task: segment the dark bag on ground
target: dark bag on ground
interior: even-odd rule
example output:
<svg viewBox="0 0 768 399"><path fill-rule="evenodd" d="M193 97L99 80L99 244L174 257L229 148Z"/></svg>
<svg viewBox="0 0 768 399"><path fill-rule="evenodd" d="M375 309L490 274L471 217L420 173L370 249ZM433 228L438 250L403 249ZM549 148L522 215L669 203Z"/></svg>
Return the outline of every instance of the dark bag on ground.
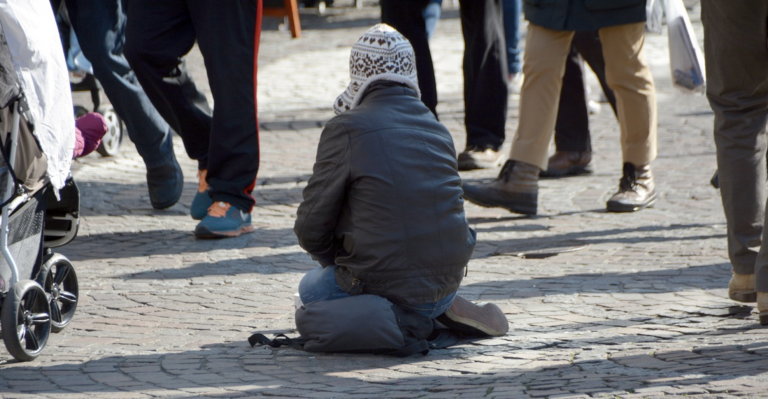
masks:
<svg viewBox="0 0 768 399"><path fill-rule="evenodd" d="M445 331L434 333L432 321L427 317L400 307L381 297L373 295L358 295L335 300L314 302L303 306L296 311L295 319L300 338L289 338L284 335L278 335L273 341L261 334L254 334L248 339L251 345L261 344L275 347L286 346L305 351L314 352L368 353L389 355L403 357L419 353L426 355L430 349L444 348L459 341L457 337ZM430 338L437 339L429 342Z"/></svg>

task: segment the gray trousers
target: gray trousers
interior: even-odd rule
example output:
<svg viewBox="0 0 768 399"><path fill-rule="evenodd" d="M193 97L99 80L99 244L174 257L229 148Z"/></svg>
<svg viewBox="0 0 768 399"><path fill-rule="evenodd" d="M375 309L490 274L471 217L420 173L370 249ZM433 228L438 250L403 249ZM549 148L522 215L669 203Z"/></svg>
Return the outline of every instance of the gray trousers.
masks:
<svg viewBox="0 0 768 399"><path fill-rule="evenodd" d="M764 242L768 242L764 228L766 212L766 153L768 146L766 127L768 120L768 2L761 0L740 0L736 1L702 0L702 20L705 30L705 54L707 78L707 96L715 115L714 129L722 202L727 222L728 250L734 272L740 274L755 274L757 291L768 292L768 245L760 246Z"/></svg>

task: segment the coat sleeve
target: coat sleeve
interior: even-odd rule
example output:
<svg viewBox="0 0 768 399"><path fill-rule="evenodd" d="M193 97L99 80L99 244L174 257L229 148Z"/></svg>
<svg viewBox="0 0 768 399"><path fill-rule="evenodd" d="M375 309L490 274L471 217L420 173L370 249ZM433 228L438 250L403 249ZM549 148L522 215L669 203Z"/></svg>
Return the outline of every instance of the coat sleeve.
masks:
<svg viewBox="0 0 768 399"><path fill-rule="evenodd" d="M294 230L301 247L323 266L335 264L335 254L338 245L334 233L338 221L345 196L349 173L349 137L343 124L337 123L329 123L322 132L313 169L313 173L303 191L303 200L298 209Z"/></svg>

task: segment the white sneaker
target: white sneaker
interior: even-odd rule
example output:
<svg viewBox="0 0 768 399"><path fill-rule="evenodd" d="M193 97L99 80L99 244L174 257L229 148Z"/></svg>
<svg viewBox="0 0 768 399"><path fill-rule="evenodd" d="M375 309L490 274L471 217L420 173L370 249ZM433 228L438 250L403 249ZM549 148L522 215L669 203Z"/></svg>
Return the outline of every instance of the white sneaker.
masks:
<svg viewBox="0 0 768 399"><path fill-rule="evenodd" d="M514 73L509 75L508 84L508 89L510 94L520 94L523 83L524 76L522 72L517 72L519 73Z"/></svg>
<svg viewBox="0 0 768 399"><path fill-rule="evenodd" d="M601 104L593 100L589 100L588 103L589 114L596 114L600 112L602 107Z"/></svg>

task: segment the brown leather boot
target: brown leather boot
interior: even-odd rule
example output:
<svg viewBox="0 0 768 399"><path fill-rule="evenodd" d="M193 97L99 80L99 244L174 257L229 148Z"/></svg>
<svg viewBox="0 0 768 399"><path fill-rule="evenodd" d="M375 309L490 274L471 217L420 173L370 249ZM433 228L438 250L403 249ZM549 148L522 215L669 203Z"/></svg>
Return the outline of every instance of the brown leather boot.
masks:
<svg viewBox="0 0 768 399"><path fill-rule="evenodd" d="M516 213L532 215L536 214L537 210L538 175L540 171L537 167L525 163L510 160L506 162L499 175L494 181L486 184L475 185L463 184L464 198L478 205L485 207L500 207Z"/></svg>
<svg viewBox="0 0 768 399"><path fill-rule="evenodd" d="M732 277L729 283L728 290L729 298L736 301L743 302L755 302L757 297L755 290L755 279L754 274L741 274L733 273Z"/></svg>
<svg viewBox="0 0 768 399"><path fill-rule="evenodd" d="M634 212L652 206L655 202L657 198L652 172L649 164L640 166L636 166L630 163L625 163L623 169L623 176L620 181L619 190L607 201L607 210L611 212Z"/></svg>
<svg viewBox="0 0 768 399"><path fill-rule="evenodd" d="M581 152L557 151L549 158L547 170L541 172L540 177L554 177L571 176L594 173L591 165L592 155L591 151Z"/></svg>
<svg viewBox="0 0 768 399"><path fill-rule="evenodd" d="M768 292L757 292L756 299L757 303L757 307L759 314L759 321L762 326L768 325Z"/></svg>

